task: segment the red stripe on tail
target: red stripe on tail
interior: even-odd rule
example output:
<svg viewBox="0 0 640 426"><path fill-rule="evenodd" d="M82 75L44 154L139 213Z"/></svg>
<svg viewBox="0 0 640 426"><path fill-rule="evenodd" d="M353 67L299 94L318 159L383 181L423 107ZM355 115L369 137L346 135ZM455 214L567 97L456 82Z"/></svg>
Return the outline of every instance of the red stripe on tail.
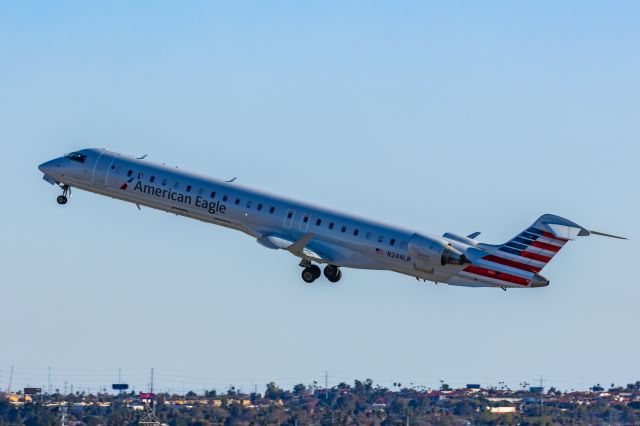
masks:
<svg viewBox="0 0 640 426"><path fill-rule="evenodd" d="M543 234L544 237L552 239L565 243L569 241L570 240L558 237L557 237L551 233L545 231Z"/></svg>
<svg viewBox="0 0 640 426"><path fill-rule="evenodd" d="M537 241L534 242L529 245L535 247L554 252L558 252L562 247L557 246Z"/></svg>
<svg viewBox="0 0 640 426"><path fill-rule="evenodd" d="M547 263L551 260L551 257L549 257L535 253L526 251L522 251L520 254L521 257L529 258L535 260L542 262Z"/></svg>
<svg viewBox="0 0 640 426"><path fill-rule="evenodd" d="M512 267L523 270L537 273L541 271L541 268L533 265L530 265L519 262L513 260L507 259L493 255L489 255L482 258L482 259L507 266Z"/></svg>
<svg viewBox="0 0 640 426"><path fill-rule="evenodd" d="M526 286L529 284L529 280L525 278L517 276L502 272L496 271L489 269L471 265L469 265L463 270L466 272L508 282L524 286Z"/></svg>

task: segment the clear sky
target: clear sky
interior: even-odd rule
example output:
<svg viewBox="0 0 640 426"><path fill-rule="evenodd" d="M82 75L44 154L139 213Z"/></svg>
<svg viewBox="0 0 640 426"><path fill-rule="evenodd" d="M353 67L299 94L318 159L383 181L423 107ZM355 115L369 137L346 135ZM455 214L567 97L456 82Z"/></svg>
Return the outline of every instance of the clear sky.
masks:
<svg viewBox="0 0 640 426"><path fill-rule="evenodd" d="M53 386L62 388L65 381L84 388L111 384L122 367L123 379L139 387L146 385L149 368L156 367L158 389L223 388L232 383L247 389L273 379L284 386L322 380L326 370L331 384L370 377L378 382L438 386L441 379L453 385L531 382L542 374L547 383L567 389L638 380L640 282L637 271L640 104L640 3L632 1L418 2L160 2L39 2L5 1L0 4L0 140L3 148L0 265L0 387L6 386L11 365L15 365L14 386L47 384L47 366L52 368ZM65 208L54 203L59 191L41 180L38 163L83 147L104 147L224 178L236 177L244 184L431 233L482 231L481 242L503 242L546 213L560 214L588 228L629 236L630 242L593 237L570 243L543 272L552 282L546 289L506 291L438 286L393 273L345 270L339 286L320 280L310 287L302 282L295 257L265 249L243 234L79 191Z"/></svg>

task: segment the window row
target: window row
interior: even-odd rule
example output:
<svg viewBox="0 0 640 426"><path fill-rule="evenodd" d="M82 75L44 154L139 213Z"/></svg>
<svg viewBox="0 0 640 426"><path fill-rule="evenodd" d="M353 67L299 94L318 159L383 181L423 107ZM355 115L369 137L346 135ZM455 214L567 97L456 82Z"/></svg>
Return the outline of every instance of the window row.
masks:
<svg viewBox="0 0 640 426"><path fill-rule="evenodd" d="M217 192L212 190L209 194L210 199L214 200L216 198ZM255 208L259 211L262 211L264 206L262 203L258 203ZM155 183L157 177L153 176L149 176L149 183ZM229 199L229 195L224 194L222 197L222 202L227 202ZM269 214L274 214L276 209L272 205L268 210ZM191 193L192 185L187 185L185 189L186 193ZM205 188L199 188L198 195L203 196L205 192ZM161 182L161 186L167 186L168 181L165 177ZM179 189L180 182L176 181L173 186L175 190ZM128 178L133 176L134 172L133 170L128 170L127 174ZM240 205L241 201L241 198L236 198L234 202L235 205ZM246 208L252 208L253 202L251 201L247 201ZM144 173L138 173L138 179L142 179Z"/></svg>
<svg viewBox="0 0 640 426"><path fill-rule="evenodd" d="M377 242L382 244L386 239L384 235L377 235ZM369 231L364 234L365 239L370 240L373 238L373 233ZM387 243L391 246L395 246L397 240L394 238L390 238ZM340 226L340 233L347 233L348 227L346 226ZM353 236L359 236L361 231L357 228L352 231ZM333 230L335 227L335 222L328 222L328 229ZM323 221L320 217L315 221L315 225L319 227ZM308 221L310 217L306 216L302 219L306 224ZM289 211L288 218L291 219L293 215L293 211ZM404 249L406 246L406 242L402 241L400 245Z"/></svg>
<svg viewBox="0 0 640 426"><path fill-rule="evenodd" d="M377 235L377 242L381 244L385 242L385 235ZM373 236L372 232L368 231L364 236L366 240L371 240ZM396 238L390 238L388 241L389 246L395 246L396 242ZM287 214L287 219L291 220L293 219L294 211L290 210ZM262 211L264 206L261 202L256 205L256 211ZM216 191L211 191L209 195L212 200L216 198L217 194ZM359 236L361 231L357 228L352 231L353 236ZM328 222L328 229L333 230L335 227L335 222ZM319 218L314 222L317 227L321 226L323 220ZM347 226L340 226L340 233L347 233ZM153 176L149 176L149 183L155 183L157 177ZM246 208L251 208L253 203L250 199L245 204ZM310 217L306 214L303 218L303 223L308 223ZM222 197L222 201L226 203L229 199L229 196L225 194ZM275 213L276 208L272 206L267 210L271 214ZM165 177L161 182L161 186L165 186L169 183ZM187 193L190 193L192 189L192 185L187 185L185 189ZM241 199L236 197L233 204L240 205ZM198 191L198 195L204 195L205 190L201 187ZM127 175L129 177L133 177L134 171L132 170L128 170ZM180 182L175 182L173 188L177 190L180 186ZM400 244L400 248L406 248L406 242L403 240ZM137 177L140 179L143 177L143 173L138 173Z"/></svg>

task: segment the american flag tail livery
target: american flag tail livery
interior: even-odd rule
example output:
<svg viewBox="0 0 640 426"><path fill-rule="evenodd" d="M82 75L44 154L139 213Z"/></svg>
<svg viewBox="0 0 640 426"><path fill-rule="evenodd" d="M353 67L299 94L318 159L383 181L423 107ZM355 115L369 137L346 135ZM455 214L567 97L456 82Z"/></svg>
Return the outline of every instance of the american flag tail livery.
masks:
<svg viewBox="0 0 640 426"><path fill-rule="evenodd" d="M611 235L589 230L567 219L551 214L545 214L535 221L532 225L504 244L497 245L478 243L467 253L472 261L470 265L464 267L453 281L463 283L458 285L477 285L482 282L502 287L542 287L548 285L550 281L538 274L564 246L567 242L581 236L588 236L592 234L601 235L617 238L623 238Z"/></svg>

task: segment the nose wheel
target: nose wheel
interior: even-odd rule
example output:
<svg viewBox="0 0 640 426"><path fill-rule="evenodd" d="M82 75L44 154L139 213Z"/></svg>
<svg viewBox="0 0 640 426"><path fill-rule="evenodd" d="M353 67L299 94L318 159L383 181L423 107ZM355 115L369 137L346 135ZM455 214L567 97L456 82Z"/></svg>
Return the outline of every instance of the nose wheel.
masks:
<svg viewBox="0 0 640 426"><path fill-rule="evenodd" d="M56 200L59 205L63 205L67 204L69 196L70 198L71 196L71 187L68 185L60 185L63 191L62 195L58 196Z"/></svg>

